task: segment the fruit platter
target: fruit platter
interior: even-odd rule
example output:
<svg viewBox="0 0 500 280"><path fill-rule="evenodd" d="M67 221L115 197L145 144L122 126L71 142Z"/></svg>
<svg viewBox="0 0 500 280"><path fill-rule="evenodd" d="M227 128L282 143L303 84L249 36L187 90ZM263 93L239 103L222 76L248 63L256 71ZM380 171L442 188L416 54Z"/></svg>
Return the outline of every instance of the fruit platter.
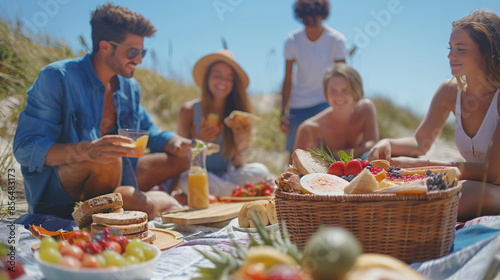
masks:
<svg viewBox="0 0 500 280"><path fill-rule="evenodd" d="M279 176L276 180L277 189L275 193L275 199L278 221L285 221L289 229L291 240L300 247L304 246L308 238L322 225L332 225L344 227L354 234L362 245L364 252L387 254L407 262L423 261L443 256L449 252L454 238L458 202L461 186L458 182L460 171L454 167L437 166L406 169L390 165L387 161L380 160L369 162L351 158L353 153L340 155L341 163L334 160L332 155L322 150L297 150L292 155L293 163L288 170Z"/></svg>

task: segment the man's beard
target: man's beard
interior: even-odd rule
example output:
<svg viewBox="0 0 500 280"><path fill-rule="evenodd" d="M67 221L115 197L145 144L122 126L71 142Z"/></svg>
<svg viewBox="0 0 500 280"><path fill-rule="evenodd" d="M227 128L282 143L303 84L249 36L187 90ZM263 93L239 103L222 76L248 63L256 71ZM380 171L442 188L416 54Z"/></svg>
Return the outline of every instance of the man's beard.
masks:
<svg viewBox="0 0 500 280"><path fill-rule="evenodd" d="M115 50L111 55L106 57L106 62L111 69L117 74L127 78L129 78L133 77L135 71L130 72L125 69L126 65L131 64L136 65L136 64L132 62L128 63L124 66L118 59L115 55Z"/></svg>

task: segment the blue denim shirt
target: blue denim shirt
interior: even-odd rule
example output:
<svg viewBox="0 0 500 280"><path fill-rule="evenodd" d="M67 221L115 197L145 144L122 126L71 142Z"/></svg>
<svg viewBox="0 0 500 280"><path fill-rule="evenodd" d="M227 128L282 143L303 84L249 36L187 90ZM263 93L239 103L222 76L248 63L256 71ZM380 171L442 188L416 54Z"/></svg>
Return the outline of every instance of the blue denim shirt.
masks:
<svg viewBox="0 0 500 280"><path fill-rule="evenodd" d="M88 55L70 60L65 60L52 63L41 70L38 77L27 93L28 97L26 108L20 115L13 145L14 154L21 167L24 180L25 193L30 213L40 213L57 215L63 217L70 217L74 203L67 195L61 186L57 174L57 166L45 166L45 157L50 147L56 143L71 143L95 140L100 137L101 120L103 109L105 87L99 79ZM175 134L171 131L160 132L140 102L140 89L136 79L115 75L116 92L112 95L117 113L117 123L110 133L116 133L117 128L132 128L149 130L150 134L148 145L151 152L162 152L164 146ZM134 170L137 160L125 158L131 163Z"/></svg>

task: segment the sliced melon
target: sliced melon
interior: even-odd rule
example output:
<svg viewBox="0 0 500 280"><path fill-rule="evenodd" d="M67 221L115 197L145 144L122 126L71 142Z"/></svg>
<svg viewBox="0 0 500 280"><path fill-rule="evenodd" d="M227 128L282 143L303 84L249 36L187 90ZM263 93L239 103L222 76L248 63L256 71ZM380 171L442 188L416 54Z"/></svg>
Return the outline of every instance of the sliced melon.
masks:
<svg viewBox="0 0 500 280"><path fill-rule="evenodd" d="M344 189L349 183L349 182L337 176L329 174L323 173L313 173L305 175L301 179L301 187L302 193L306 194L327 195L340 195L344 194Z"/></svg>

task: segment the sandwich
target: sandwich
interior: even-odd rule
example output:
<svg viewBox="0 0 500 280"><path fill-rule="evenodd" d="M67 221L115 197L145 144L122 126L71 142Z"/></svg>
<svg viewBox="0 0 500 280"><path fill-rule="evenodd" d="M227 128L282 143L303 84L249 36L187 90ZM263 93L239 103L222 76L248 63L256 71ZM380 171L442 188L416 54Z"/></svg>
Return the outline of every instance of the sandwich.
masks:
<svg viewBox="0 0 500 280"><path fill-rule="evenodd" d="M156 238L156 234L148 229L148 216L145 212L139 211L125 211L122 213L100 213L92 215L91 234L94 235L100 232L107 227L112 227L120 229L123 235L129 239L138 238L148 243L152 243Z"/></svg>
<svg viewBox="0 0 500 280"><path fill-rule="evenodd" d="M72 214L73 218L80 229L89 228L92 223L92 215L98 213L116 213L123 212L123 202L122 197L120 193L111 193L99 196L89 199L82 203L77 203L76 207Z"/></svg>
<svg viewBox="0 0 500 280"><path fill-rule="evenodd" d="M246 126L251 125L261 120L261 118L253 114L246 112L237 110L233 110L230 115L224 119L224 123L228 126L230 127L236 121L238 121L242 126Z"/></svg>

